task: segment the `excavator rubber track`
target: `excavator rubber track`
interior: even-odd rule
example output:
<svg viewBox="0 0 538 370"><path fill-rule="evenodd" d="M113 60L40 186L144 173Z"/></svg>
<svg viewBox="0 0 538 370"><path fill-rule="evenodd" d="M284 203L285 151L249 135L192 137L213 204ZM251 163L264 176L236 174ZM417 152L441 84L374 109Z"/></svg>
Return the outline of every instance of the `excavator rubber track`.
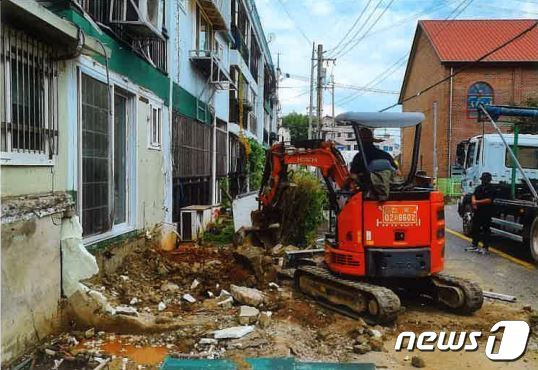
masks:
<svg viewBox="0 0 538 370"><path fill-rule="evenodd" d="M391 290L384 287L358 281L349 280L333 274L326 268L318 266L301 266L295 271L294 278L296 286L303 293L327 305L334 306L337 311L344 309L355 315L363 316L367 321L378 323L388 323L395 320L400 309L400 298Z"/></svg>
<svg viewBox="0 0 538 370"><path fill-rule="evenodd" d="M483 303L483 293L481 288L475 283L465 279L459 278L444 274L437 274L430 277L433 289L433 295L437 301L449 309L460 314L468 315L481 308Z"/></svg>

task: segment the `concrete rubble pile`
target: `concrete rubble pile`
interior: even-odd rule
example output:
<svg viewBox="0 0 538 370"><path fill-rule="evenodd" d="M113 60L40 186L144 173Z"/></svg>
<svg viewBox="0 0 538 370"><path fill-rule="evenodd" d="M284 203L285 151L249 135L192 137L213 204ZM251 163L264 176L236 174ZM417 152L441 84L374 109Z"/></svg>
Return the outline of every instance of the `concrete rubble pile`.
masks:
<svg viewBox="0 0 538 370"><path fill-rule="evenodd" d="M148 246L138 247L126 257L119 269L113 273L101 273L83 282L83 288L70 299L73 328L67 333L54 338L33 355L39 360L52 366L59 361L67 361L85 368L94 368L104 364L132 364L132 358L121 353L110 355L111 344L142 349L147 346L161 350L165 354L186 358L217 358L232 355L238 351L248 351L250 355L273 355L318 358L318 348L327 348L327 357L337 359L348 352L354 355L383 350L383 328L371 329L365 322L348 319L354 323L341 334L337 328L333 330L325 310L301 296L294 296L291 280L278 280L284 252L295 248L278 246L266 252L262 248L244 246L234 249L226 247L217 248L186 245L170 252L164 252ZM341 341L349 343L348 348L337 345Z"/></svg>

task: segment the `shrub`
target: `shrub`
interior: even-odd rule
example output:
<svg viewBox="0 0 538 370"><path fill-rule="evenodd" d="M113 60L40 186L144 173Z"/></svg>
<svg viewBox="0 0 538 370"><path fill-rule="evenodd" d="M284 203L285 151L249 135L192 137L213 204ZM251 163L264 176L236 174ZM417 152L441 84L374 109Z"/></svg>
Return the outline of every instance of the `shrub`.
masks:
<svg viewBox="0 0 538 370"><path fill-rule="evenodd" d="M304 247L313 244L316 238L318 229L324 219L323 214L323 210L327 203L327 197L326 190L315 175L303 169L290 173L289 180L293 185L287 188L284 193L281 201L282 219L281 225L282 229L282 242Z"/></svg>
<svg viewBox="0 0 538 370"><path fill-rule="evenodd" d="M265 158L266 153L264 147L255 140L249 138L250 150L250 154L248 155L249 169L249 174L250 190L256 190L260 188L263 171L264 170Z"/></svg>

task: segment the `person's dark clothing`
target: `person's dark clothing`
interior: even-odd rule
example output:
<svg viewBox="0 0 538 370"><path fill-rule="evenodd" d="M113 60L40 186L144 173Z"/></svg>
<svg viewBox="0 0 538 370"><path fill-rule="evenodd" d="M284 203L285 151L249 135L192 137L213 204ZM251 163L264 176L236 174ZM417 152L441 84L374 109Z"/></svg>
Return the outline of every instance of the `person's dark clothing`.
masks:
<svg viewBox="0 0 538 370"><path fill-rule="evenodd" d="M477 246L481 240L486 250L489 246L490 240L490 228L493 209L492 204L486 204L484 205L477 205L477 209L474 211L471 228L472 242L473 246ZM473 194L476 200L489 199L494 199L494 190L490 184L485 185L481 185L477 186Z"/></svg>
<svg viewBox="0 0 538 370"><path fill-rule="evenodd" d="M396 169L398 168L394 160L390 154L376 147L370 143L364 143L364 150L367 163L369 163L373 160L379 159L383 159L388 160L393 168ZM363 160L359 151L354 157L351 163L350 172L354 174L365 173L365 169Z"/></svg>

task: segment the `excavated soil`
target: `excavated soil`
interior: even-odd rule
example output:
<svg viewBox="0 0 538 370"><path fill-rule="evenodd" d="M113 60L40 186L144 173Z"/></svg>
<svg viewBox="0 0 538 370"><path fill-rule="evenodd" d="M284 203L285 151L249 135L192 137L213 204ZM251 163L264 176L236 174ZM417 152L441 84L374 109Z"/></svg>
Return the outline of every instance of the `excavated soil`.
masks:
<svg viewBox="0 0 538 370"><path fill-rule="evenodd" d="M484 338L480 339L481 348L473 353L422 352L394 351L395 338L403 331L412 331L418 334L424 331L483 331L487 336L492 325L501 320L529 320L533 313L519 305L486 300L482 309L471 316L458 316L441 310L425 301L402 302L405 308L393 325L384 327L367 325L364 321L345 317L324 308L294 290L289 282L278 280L278 286L261 286L254 276L252 266L236 259L232 249L185 245L172 252L162 252L149 247L140 247L127 257L121 268L114 274L97 276L84 283L103 293L112 305L125 305L154 314L161 320L173 320L189 323L180 329L163 333L149 333L141 335L128 335L100 332L98 328L88 334L85 327L48 339L34 355L34 369L52 368L55 361L64 360L57 369L94 369L99 363L99 359L109 359L108 368L113 369L158 369L166 355L187 356L198 358L231 358L242 368L246 357L278 357L293 356L302 361L372 362L381 368L400 369L411 368L410 356L420 356L430 369L470 367L488 369L515 368L538 368L537 339L533 336L526 354L515 363L499 363L488 360L484 354ZM256 324L254 332L239 339L223 340L208 345L200 343L200 338L212 338L212 331L239 325L237 316L240 304L236 302L233 306L217 306L222 289L229 290L231 284L260 288L267 296L266 302L260 307L260 311L272 311L272 317L267 325ZM188 292L197 302L191 303L182 298ZM159 303L165 303L166 309L159 310Z"/></svg>

